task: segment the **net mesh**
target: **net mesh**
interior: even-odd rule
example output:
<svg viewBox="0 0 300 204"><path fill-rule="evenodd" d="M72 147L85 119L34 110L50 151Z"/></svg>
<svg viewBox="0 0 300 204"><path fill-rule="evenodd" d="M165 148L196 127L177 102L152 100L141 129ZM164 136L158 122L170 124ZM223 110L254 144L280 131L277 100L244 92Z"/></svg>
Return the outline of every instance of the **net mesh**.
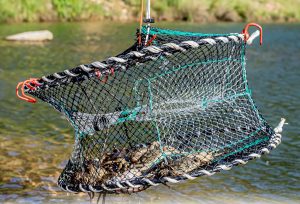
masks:
<svg viewBox="0 0 300 204"><path fill-rule="evenodd" d="M198 176L203 175L203 170L210 171L223 164L231 164L234 160L248 158L249 154L267 146L274 132L260 115L251 97L251 93L247 83L245 65L245 44L242 39L237 37L238 41L226 34L222 35L189 33L151 28L150 37L154 39L151 45L163 48L166 43L180 44L185 41L202 42L199 46L183 50L167 49L158 53L153 52L142 57L136 57L121 63L114 62L109 59L104 62L110 66L99 70L92 64L84 65L94 70L88 74L77 67L71 73L76 73L77 77L68 77L64 72L59 74L65 78L60 79L49 76L52 82L46 83L34 90L27 90L31 94L50 104L65 115L75 129L75 143L73 152L69 161L59 178L58 183L62 188L77 192L83 189L96 189L100 191L117 192L109 189L122 189L129 190L130 186L125 185L128 181L133 185L141 185L140 191L146 188L150 185L145 179L155 182L164 182L167 177L178 180L185 179L187 174L191 176ZM126 58L130 52L145 49L136 44L117 57ZM209 38L213 39L225 37L228 42L206 43L200 40ZM141 38L145 38L145 27Z"/></svg>

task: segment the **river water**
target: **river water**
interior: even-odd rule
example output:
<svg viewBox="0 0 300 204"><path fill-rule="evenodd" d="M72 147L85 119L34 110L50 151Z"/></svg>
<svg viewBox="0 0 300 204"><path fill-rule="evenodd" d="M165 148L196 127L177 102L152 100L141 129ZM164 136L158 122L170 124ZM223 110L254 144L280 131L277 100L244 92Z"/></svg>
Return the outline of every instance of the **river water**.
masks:
<svg viewBox="0 0 300 204"><path fill-rule="evenodd" d="M136 24L104 22L106 23L68 23L0 25L0 38L10 34L31 30L48 29L53 32L55 37L53 41L45 43L16 43L0 40L0 203L89 203L88 197L84 194L69 194L61 191L56 185L56 181L66 162L71 152L73 143L73 131L68 122L62 119L59 113L42 103L31 104L18 100L15 96L15 87L17 83L31 77L38 77L70 68L76 65L95 61L117 54L133 43L135 32ZM134 195L111 195L107 197L107 203L253 203L300 203L300 197L300 102L300 67L299 63L300 55L300 24L295 24L275 25L264 25L264 44L261 48L256 44L248 48L247 57L248 80L253 91L254 98L262 114L274 128L283 116L288 120L289 125L284 127L283 140L281 145L269 155L264 156L258 160L252 161L244 166L235 167L231 171L219 173L211 177L202 177L195 180L167 187L162 185ZM156 26L198 32L218 33L241 32L244 25L240 24L226 24L204 25L181 23L161 23Z"/></svg>

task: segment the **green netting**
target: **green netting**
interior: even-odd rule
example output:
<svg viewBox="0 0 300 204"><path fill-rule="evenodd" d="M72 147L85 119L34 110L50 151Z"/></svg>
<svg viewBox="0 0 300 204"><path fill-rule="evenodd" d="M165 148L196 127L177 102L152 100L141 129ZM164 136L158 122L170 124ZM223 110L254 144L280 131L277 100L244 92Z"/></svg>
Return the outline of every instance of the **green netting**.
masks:
<svg viewBox="0 0 300 204"><path fill-rule="evenodd" d="M150 32L149 33L151 35L160 35L173 36L198 37L209 37L226 36L235 35L235 36L239 35L237 33L225 34L215 34L211 33L211 34L204 33L188 32L173 30L164 29L156 28L151 28ZM147 29L147 26L143 26L142 28L142 32L143 34L147 34L148 33Z"/></svg>
<svg viewBox="0 0 300 204"><path fill-rule="evenodd" d="M256 152L267 146L274 132L260 115L251 97L251 92L248 87L245 66L245 41L237 34L199 34L151 28L150 37L154 46L140 46L136 44L115 58L110 58L105 61L84 65L88 71L79 66L71 70L71 73L61 72L40 80L41 85L34 90L28 90L29 93L52 105L66 116L76 131L74 150L69 161L59 179L59 185L64 189L71 191L91 191L114 192L130 190L133 185L141 185L140 191L146 188L153 182L157 183L172 179L181 180L186 178L220 170L220 165L235 165L234 161L250 159L249 154ZM142 40L145 39L147 29L143 28Z"/></svg>

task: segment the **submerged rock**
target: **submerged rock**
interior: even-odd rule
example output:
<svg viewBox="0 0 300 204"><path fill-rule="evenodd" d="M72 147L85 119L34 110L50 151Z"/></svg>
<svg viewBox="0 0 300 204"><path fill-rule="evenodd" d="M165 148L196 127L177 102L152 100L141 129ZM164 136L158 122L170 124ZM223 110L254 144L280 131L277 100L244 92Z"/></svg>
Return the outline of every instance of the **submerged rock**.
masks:
<svg viewBox="0 0 300 204"><path fill-rule="evenodd" d="M15 41L44 41L51 40L53 39L53 35L50 31L46 30L43 30L39 31L35 31L25 32L13 35L8 36L5 38L6 40Z"/></svg>

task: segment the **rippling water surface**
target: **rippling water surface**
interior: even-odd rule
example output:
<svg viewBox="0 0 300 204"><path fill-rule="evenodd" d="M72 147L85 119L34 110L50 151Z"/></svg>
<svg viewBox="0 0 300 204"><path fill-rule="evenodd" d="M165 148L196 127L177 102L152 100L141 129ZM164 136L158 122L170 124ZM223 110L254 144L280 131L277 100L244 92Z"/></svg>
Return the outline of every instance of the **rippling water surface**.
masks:
<svg viewBox="0 0 300 204"><path fill-rule="evenodd" d="M66 23L42 24L0 25L0 38L10 34L31 30L48 29L52 31L55 37L53 41L45 43L16 43L0 40L0 173L0 203L89 203L88 197L83 194L72 195L61 191L56 185L56 181L66 162L71 152L73 143L73 130L67 122L61 118L59 113L42 103L31 104L18 100L15 96L15 87L17 83L31 77L39 77L45 74L49 74L81 64L98 60L117 54L133 43L135 31L135 24L108 23ZM282 144L269 155L265 156L258 160L252 161L245 166L236 167L230 171L217 174L212 177L202 177L195 180L168 187L161 186L133 195L126 195L108 196L107 203L245 203L300 203L300 197L300 150L300 102L300 67L299 62L300 54L300 24L290 24L288 25L264 25L264 45L260 47L256 45L249 48L247 53L248 79L254 95L255 100L259 107L261 112L273 127L278 123L281 117L287 118L289 125L285 127ZM158 26L191 31L219 33L238 32L242 31L243 25L237 24L199 25L194 24L172 23Z"/></svg>

